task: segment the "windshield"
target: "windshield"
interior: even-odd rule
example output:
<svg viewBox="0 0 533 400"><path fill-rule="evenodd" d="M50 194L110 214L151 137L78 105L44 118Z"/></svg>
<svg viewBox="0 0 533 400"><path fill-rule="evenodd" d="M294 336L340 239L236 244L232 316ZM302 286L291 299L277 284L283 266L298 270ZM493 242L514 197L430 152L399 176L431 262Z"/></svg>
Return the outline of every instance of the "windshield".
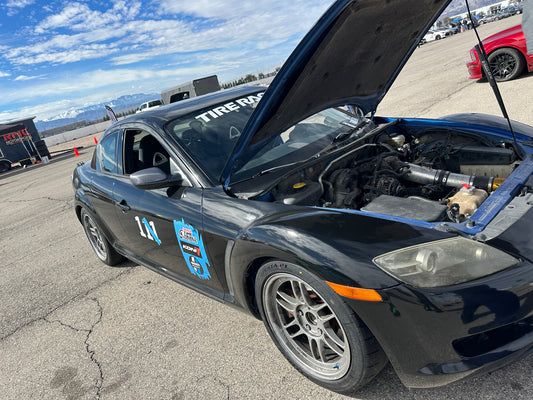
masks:
<svg viewBox="0 0 533 400"><path fill-rule="evenodd" d="M218 181L225 165L240 135L252 113L264 93L262 92L240 98L198 110L188 115L172 121L166 126L166 131L177 140L193 159L212 180Z"/></svg>
<svg viewBox="0 0 533 400"><path fill-rule="evenodd" d="M303 120L277 135L270 137L262 146L261 150L246 164L233 174L235 182L248 179L258 174L263 174L304 161L316 155L330 147L333 142L349 136L354 130L360 126L362 121L351 114L336 108L326 109Z"/></svg>

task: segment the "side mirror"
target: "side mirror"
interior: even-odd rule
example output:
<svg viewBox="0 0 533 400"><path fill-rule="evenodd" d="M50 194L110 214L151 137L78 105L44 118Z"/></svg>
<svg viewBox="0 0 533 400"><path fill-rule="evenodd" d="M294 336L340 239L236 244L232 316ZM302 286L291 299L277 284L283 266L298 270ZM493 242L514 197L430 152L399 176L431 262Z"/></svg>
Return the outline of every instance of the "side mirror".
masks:
<svg viewBox="0 0 533 400"><path fill-rule="evenodd" d="M167 175L159 167L152 167L138 171L130 175L130 180L134 186L140 189L147 190L172 187L181 185L183 181L182 177L178 174L172 175Z"/></svg>

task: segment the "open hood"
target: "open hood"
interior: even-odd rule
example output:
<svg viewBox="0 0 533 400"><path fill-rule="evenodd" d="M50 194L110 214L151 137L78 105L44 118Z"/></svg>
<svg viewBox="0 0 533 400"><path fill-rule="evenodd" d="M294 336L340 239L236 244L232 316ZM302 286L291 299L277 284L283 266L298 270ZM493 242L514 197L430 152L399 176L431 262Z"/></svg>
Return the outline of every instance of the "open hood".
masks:
<svg viewBox="0 0 533 400"><path fill-rule="evenodd" d="M267 139L307 117L325 108L342 105L355 105L365 113L373 113L381 100L420 41L424 34L452 0L337 0L325 13L303 39L287 60L268 89L252 115L240 137L233 154L221 177L227 189L231 180L231 173L249 161Z"/></svg>

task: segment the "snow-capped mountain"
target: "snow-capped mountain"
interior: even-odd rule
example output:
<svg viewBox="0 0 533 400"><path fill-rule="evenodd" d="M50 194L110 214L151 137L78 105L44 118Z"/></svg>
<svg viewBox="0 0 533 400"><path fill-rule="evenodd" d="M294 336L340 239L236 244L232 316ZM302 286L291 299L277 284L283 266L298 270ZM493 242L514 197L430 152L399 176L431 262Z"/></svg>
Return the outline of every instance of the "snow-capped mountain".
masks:
<svg viewBox="0 0 533 400"><path fill-rule="evenodd" d="M443 13L441 17L442 18L449 16L457 15L463 13L467 11L465 0L453 0ZM471 11L475 10L479 8L491 5L500 2L497 0L468 0L469 6Z"/></svg>
<svg viewBox="0 0 533 400"><path fill-rule="evenodd" d="M113 100L80 108L70 109L63 112L53 117L43 120L35 120L35 125L40 132L82 121L91 122L99 120L106 116L105 104L109 106L114 110L117 115L123 112L137 107L144 102L160 98L160 93L142 94L125 95Z"/></svg>

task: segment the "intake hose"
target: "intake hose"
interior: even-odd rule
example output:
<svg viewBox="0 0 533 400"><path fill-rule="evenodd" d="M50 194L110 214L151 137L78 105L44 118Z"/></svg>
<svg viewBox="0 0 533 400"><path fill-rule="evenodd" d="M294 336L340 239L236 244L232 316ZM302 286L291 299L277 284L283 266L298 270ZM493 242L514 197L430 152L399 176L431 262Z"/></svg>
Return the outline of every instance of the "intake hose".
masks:
<svg viewBox="0 0 533 400"><path fill-rule="evenodd" d="M403 168L401 172L404 173L403 178L409 181L422 184L431 184L442 185L450 187L461 188L465 183L471 186L491 192L497 188L503 182L503 178L498 178L483 176L466 175L442 170L437 170L419 166L408 162L407 167Z"/></svg>

